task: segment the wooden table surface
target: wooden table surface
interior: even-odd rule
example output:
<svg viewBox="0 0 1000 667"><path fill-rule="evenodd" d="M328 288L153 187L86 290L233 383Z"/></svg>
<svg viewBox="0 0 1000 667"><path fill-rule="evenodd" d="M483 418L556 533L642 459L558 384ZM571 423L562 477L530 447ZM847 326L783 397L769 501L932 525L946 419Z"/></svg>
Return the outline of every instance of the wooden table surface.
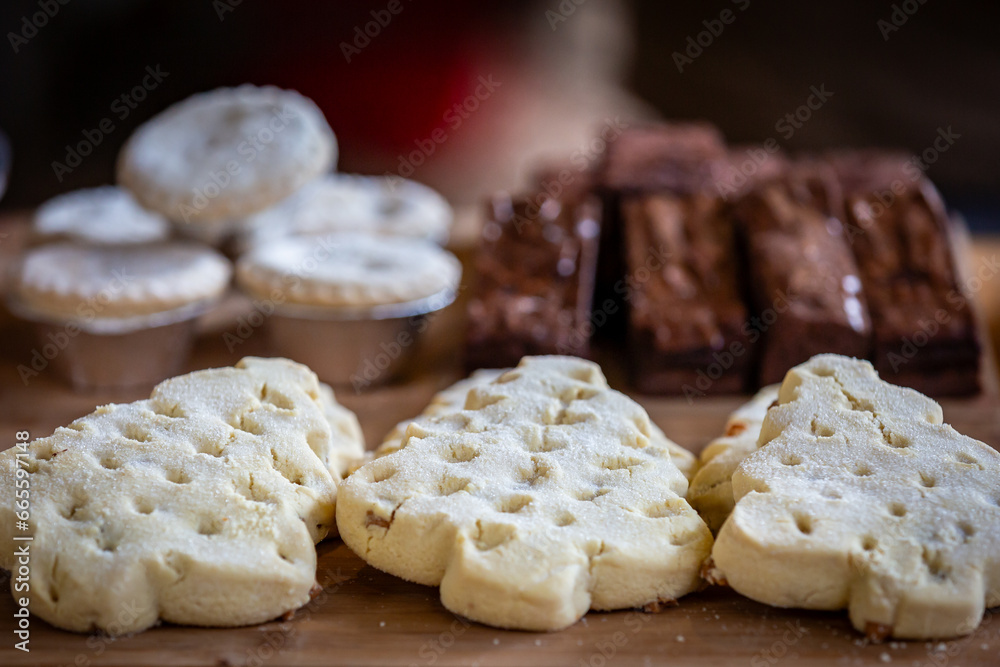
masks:
<svg viewBox="0 0 1000 667"><path fill-rule="evenodd" d="M302 665L566 665L595 667L638 664L731 665L745 667L780 665L901 665L917 667L1000 665L1000 608L994 611L971 636L954 641L869 643L851 628L845 614L774 609L745 599L726 589L710 588L682 599L680 605L657 614L629 611L590 614L568 630L543 634L497 630L458 618L440 606L437 589L407 583L367 566L336 539L321 543L318 578L325 590L290 621L226 630L162 626L134 636L115 639L66 633L32 618L30 654L13 649L14 605L6 578L0 588L0 665L217 665L221 666ZM74 393L48 371L24 385L15 370L35 345L27 328L0 317L0 435L10 446L15 431L28 430L37 438L104 403L130 401L148 395L149 387L85 394ZM405 379L359 395L347 388L337 391L340 401L358 413L370 448L397 422L418 413L434 392L460 377L455 351L463 315L459 304L435 318ZM728 412L744 399L738 397L685 399L637 397L668 435L695 452L719 432ZM961 431L997 447L1000 443L1000 404L996 396L996 369L990 369L990 391L976 399L943 401L946 419ZM232 364L244 355L268 353L263 336L254 336L230 352L221 339L227 317L207 321L187 368L192 369ZM1000 281L986 281L977 293L989 321L995 328ZM994 240L976 243L972 267L1000 250L1000 244ZM627 390L613 354L601 358L612 385Z"/></svg>

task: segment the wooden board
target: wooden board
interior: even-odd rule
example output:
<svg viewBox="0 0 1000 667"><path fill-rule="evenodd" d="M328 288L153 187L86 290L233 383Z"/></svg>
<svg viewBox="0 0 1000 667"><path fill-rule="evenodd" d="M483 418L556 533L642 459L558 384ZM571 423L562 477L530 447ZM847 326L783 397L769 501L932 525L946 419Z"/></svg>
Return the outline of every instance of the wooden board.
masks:
<svg viewBox="0 0 1000 667"><path fill-rule="evenodd" d="M126 638L86 637L56 630L39 619L31 619L31 653L14 650L13 602L7 581L0 582L0 665L216 665L220 666L301 665L565 665L599 667L607 665L660 664L757 666L786 665L899 665L924 667L1000 665L1000 609L989 615L973 635L956 641L870 644L851 628L845 614L774 609L745 599L726 589L710 588L682 599L680 606L655 614L628 611L590 614L565 632L543 634L502 631L468 622L449 613L439 603L437 589L407 583L365 565L337 539L321 543L318 576L324 592L290 621L226 630L164 626ZM8 322L0 331L0 435L2 448L13 444L14 431L28 430L37 438L104 403L134 400L148 395L149 387L87 394L75 394L48 371L24 385L15 367L30 355L34 343L27 328ZM341 389L338 398L358 414L371 447L397 422L418 413L434 392L461 376L454 353L461 324L461 308L452 308L434 320L409 374L400 382L363 394ZM670 437L696 452L720 431L726 416L743 398L666 399L636 396ZM1000 409L991 357L987 393L975 399L943 401L946 419L961 431L996 446L1000 445ZM230 352L222 341L223 317L208 321L187 369L227 365L248 354L267 354L264 337L255 335ZM626 390L612 354L602 360L613 385Z"/></svg>

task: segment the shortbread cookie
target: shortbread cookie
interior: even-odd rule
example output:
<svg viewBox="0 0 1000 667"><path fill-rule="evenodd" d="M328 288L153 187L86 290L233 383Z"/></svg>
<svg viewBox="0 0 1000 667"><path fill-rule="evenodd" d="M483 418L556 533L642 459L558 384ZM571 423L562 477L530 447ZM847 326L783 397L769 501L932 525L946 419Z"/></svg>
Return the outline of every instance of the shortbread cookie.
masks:
<svg viewBox="0 0 1000 667"><path fill-rule="evenodd" d="M745 457L756 450L762 424L769 407L777 400L779 385L770 385L762 389L748 402L732 413L726 422L724 435L715 439L704 448L700 455L700 467L691 481L687 496L688 501L699 513L715 534L733 509L734 503L731 479L734 472Z"/></svg>
<svg viewBox="0 0 1000 667"><path fill-rule="evenodd" d="M516 368L468 392L464 409L409 425L400 450L364 465L340 486L337 522L344 542L371 565L416 583L441 586L441 601L450 611L493 626L531 630L557 630L571 625L590 609L611 610L672 601L699 587L699 570L712 545L710 530L682 497L687 482L673 463L668 449L651 441L649 419L640 405L608 387L598 365L573 357L526 357Z"/></svg>
<svg viewBox="0 0 1000 667"><path fill-rule="evenodd" d="M12 569L16 515L14 503L15 480L27 479L30 490L31 576L30 611L56 626L74 631L119 634L141 631L160 620L187 625L234 626L267 621L306 604L315 581L316 553L313 544L333 530L336 483L327 467L338 445L323 410L328 410L315 375L305 367L286 360L246 358L233 368L199 371L158 384L149 399L121 405L107 405L19 451L16 446L0 454L0 537L3 568Z"/></svg>
<svg viewBox="0 0 1000 667"><path fill-rule="evenodd" d="M744 460L732 478L736 506L720 532L713 553L716 572L735 590L758 601L778 606L817 609L848 609L853 627L872 636L911 639L945 638L969 634L978 626L985 608L1000 604L1000 453L942 423L942 407L919 393L881 381L868 362L832 355L820 355L789 371L781 387L778 404L767 412L760 436L761 447Z"/></svg>
<svg viewBox="0 0 1000 667"><path fill-rule="evenodd" d="M32 223L32 235L39 241L70 240L85 243L104 245L132 244L164 241L170 236L171 228L166 218L139 205L128 191L114 186L104 186L70 192L53 198L42 204L35 213Z"/></svg>
<svg viewBox="0 0 1000 667"><path fill-rule="evenodd" d="M15 293L18 301L35 314L57 318L123 318L163 312L218 297L228 285L232 269L228 260L209 248L185 241L133 246L83 246L66 243L50 244L33 249L25 256L16 280Z"/></svg>
<svg viewBox="0 0 1000 667"><path fill-rule="evenodd" d="M467 378L459 381L435 395L425 409L417 418L400 422L386 437L374 453L374 457L384 456L398 450L405 438L406 430L411 422L421 423L443 414L458 412L464 409L469 392L477 387L488 384L510 369L478 369ZM654 422L649 423L649 438L654 445L667 448L672 460L687 480L691 479L698 465L698 460L690 451L670 440Z"/></svg>
<svg viewBox="0 0 1000 667"><path fill-rule="evenodd" d="M179 102L140 126L126 143L118 159L118 180L145 206L181 223L207 223L244 217L279 202L335 165L337 156L336 140L320 109L312 101L295 92L276 88L245 85L235 88L224 88L198 94Z"/></svg>
<svg viewBox="0 0 1000 667"><path fill-rule="evenodd" d="M325 236L285 238L257 246L238 260L237 277L241 287L256 298L279 299L283 303L318 306L365 307L413 301L458 288L462 266L452 254L428 242L413 239L381 238L358 234L331 234Z"/></svg>
<svg viewBox="0 0 1000 667"><path fill-rule="evenodd" d="M346 476L351 466L364 456L365 448L364 436L357 418L354 413L337 402L332 388L323 382L319 384L319 401L332 431L335 445L328 460L327 465L331 473L338 481Z"/></svg>
<svg viewBox="0 0 1000 667"><path fill-rule="evenodd" d="M283 236L340 232L353 232L427 239L443 245L447 240L454 215L449 203L436 191L420 183L396 177L382 177L334 173L325 175L277 205L246 219L254 243Z"/></svg>

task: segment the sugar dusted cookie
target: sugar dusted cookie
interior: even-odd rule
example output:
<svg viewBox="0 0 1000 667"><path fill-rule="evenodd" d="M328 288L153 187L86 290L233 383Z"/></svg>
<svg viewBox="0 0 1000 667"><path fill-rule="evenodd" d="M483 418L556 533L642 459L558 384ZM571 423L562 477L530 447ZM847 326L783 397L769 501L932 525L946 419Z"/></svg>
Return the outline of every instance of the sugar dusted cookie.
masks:
<svg viewBox="0 0 1000 667"><path fill-rule="evenodd" d="M334 173L322 176L277 205L252 216L244 221L255 243L288 235L325 234L333 232L365 233L383 236L397 236L425 239L441 244L447 241L454 216L451 206L438 192L418 182L399 178Z"/></svg>
<svg viewBox="0 0 1000 667"><path fill-rule="evenodd" d="M122 318L154 314L213 299L219 296L228 286L232 270L229 261L209 248L189 242L170 242L132 246L83 246L70 243L55 243L35 248L27 253L16 276L14 292L18 301L34 314L56 318Z"/></svg>
<svg viewBox="0 0 1000 667"><path fill-rule="evenodd" d="M731 478L733 473L745 457L756 450L762 424L768 409L777 399L779 385L771 385L762 389L748 402L732 413L726 423L724 435L710 442L699 455L700 465L690 484L687 499L703 518L714 533L718 531L734 507Z"/></svg>
<svg viewBox="0 0 1000 667"><path fill-rule="evenodd" d="M32 223L32 236L41 241L67 240L104 245L121 245L165 241L171 234L169 221L159 214L142 208L127 190L113 186L104 186L73 191L53 198L42 204L35 213Z"/></svg>
<svg viewBox="0 0 1000 667"><path fill-rule="evenodd" d="M374 453L376 457L389 454L399 449L405 437L406 430L411 422L419 422L432 419L442 414L457 412L464 409L470 390L490 383L510 369L478 369L467 378L459 381L435 395L425 409L415 420L403 420L386 436L382 443ZM649 422L649 438L656 445L667 449L673 462L687 479L691 479L698 465L698 460L690 451L670 440L655 423Z"/></svg>
<svg viewBox="0 0 1000 667"><path fill-rule="evenodd" d="M699 569L713 542L708 528L682 497L687 482L672 461L668 448L653 441L646 411L621 393L609 389L597 365L572 357L526 357L516 368L468 392L464 410L409 424L400 450L364 465L340 486L337 523L346 545L375 567L417 583L440 586L442 603L453 612L493 626L531 630L556 630L572 624L590 609L621 609L674 600L699 587Z"/></svg>
<svg viewBox="0 0 1000 667"><path fill-rule="evenodd" d="M313 545L334 530L335 480L327 468L341 444L324 413L331 410L312 371L286 360L246 358L235 367L200 371L158 384L149 399L121 405L107 405L19 451L16 447L0 453L0 566L12 569L15 528L14 498L15 480L27 479L30 485L31 576L30 611L60 628L121 634L144 630L159 620L188 625L234 626L267 621L306 604L315 581L316 553Z"/></svg>
<svg viewBox="0 0 1000 667"><path fill-rule="evenodd" d="M244 217L268 207L285 198L335 165L337 156L336 140L320 109L312 101L295 92L276 88L245 85L235 88L223 88L195 95L174 105L137 128L121 151L117 170L119 183L130 190L140 203L180 223L210 223Z"/></svg>
<svg viewBox="0 0 1000 667"><path fill-rule="evenodd" d="M942 407L919 393L881 381L868 362L832 355L820 355L789 371L780 389L778 405L768 410L760 436L761 447L744 460L732 478L736 506L719 533L713 552L716 573L737 591L756 600L777 606L816 609L848 609L853 627L872 636L911 639L947 638L971 633L980 622L985 608L1000 604L1000 453L942 423Z"/></svg>
<svg viewBox="0 0 1000 667"><path fill-rule="evenodd" d="M461 265L454 255L429 242L412 239L382 238L359 234L330 234L325 236L291 237L256 246L238 260L237 279L241 287L254 297L268 299L279 297L282 303L328 307L368 307L413 301L447 292L446 306L457 288L461 274Z"/></svg>

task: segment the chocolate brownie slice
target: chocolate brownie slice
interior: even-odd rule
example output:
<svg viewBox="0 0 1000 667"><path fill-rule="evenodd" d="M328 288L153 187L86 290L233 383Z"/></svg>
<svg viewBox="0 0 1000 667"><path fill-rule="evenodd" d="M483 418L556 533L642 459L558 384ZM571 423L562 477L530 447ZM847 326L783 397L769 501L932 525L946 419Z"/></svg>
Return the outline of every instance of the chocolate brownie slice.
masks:
<svg viewBox="0 0 1000 667"><path fill-rule="evenodd" d="M980 366L981 344L970 299L959 283L952 240L951 223L938 193L929 181L922 179L903 188L889 190L891 198L882 190L855 193L847 197L849 234L871 310L874 330L874 365L884 380L911 387L932 396L954 396L975 394L980 390Z"/></svg>
<svg viewBox="0 0 1000 667"><path fill-rule="evenodd" d="M760 352L759 382L763 385L780 382L788 369L820 353L829 352L863 358L869 356L872 328L857 265L845 236L840 191L831 171L814 165L791 167L784 176L761 184L737 204L736 215L746 248L751 301L764 331Z"/></svg>
<svg viewBox="0 0 1000 667"><path fill-rule="evenodd" d="M734 246L733 227L720 198L705 194L679 196L668 193L628 197L623 203L624 237L628 273L622 284L630 305L629 316L630 357L634 383L640 391L662 394L683 394L689 397L713 393L736 393L745 390L749 365L748 314L740 296L738 262Z"/></svg>
<svg viewBox="0 0 1000 667"><path fill-rule="evenodd" d="M515 366L524 355L563 354L587 357L593 326L590 319L600 230L598 204L593 198L559 200L537 193L531 196L514 199L505 194L494 197L489 203L476 260L478 277L468 308L469 322L466 361L469 368Z"/></svg>

